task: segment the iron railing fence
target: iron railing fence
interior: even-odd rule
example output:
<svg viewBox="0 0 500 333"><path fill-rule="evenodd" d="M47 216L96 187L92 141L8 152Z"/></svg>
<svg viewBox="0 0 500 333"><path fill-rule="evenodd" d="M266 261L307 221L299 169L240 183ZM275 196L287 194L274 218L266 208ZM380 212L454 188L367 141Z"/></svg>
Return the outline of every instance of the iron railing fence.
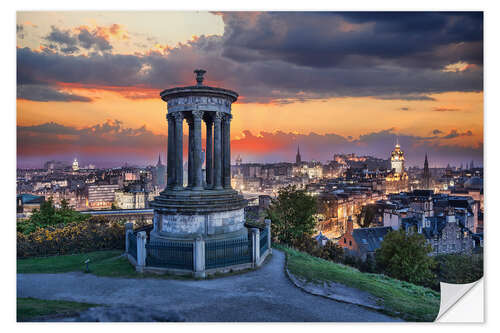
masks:
<svg viewBox="0 0 500 333"><path fill-rule="evenodd" d="M129 233L128 234L128 243L129 241L128 249L128 253L134 257L137 262L137 236L135 233L131 232Z"/></svg>
<svg viewBox="0 0 500 333"><path fill-rule="evenodd" d="M190 242L174 241L154 241L146 244L146 266L159 267L172 268L179 269L194 270L193 261L193 251L194 243Z"/></svg>
<svg viewBox="0 0 500 333"><path fill-rule="evenodd" d="M242 239L226 240L217 240L207 241L205 244L205 265L206 269L249 263L252 263L252 240L248 238L240 238Z"/></svg>
<svg viewBox="0 0 500 333"><path fill-rule="evenodd" d="M264 252L268 249L268 231L266 227L265 229L261 230L260 233L260 255L262 256Z"/></svg>

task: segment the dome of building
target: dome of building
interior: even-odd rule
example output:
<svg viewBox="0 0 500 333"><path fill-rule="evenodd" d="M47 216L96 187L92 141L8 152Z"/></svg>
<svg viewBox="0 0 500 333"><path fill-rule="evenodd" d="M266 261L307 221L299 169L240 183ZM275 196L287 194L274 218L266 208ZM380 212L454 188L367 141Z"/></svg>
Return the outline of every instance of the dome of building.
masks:
<svg viewBox="0 0 500 333"><path fill-rule="evenodd" d="M483 181L480 177L474 176L476 177L472 177L464 183L464 187L470 189L479 189L483 188Z"/></svg>

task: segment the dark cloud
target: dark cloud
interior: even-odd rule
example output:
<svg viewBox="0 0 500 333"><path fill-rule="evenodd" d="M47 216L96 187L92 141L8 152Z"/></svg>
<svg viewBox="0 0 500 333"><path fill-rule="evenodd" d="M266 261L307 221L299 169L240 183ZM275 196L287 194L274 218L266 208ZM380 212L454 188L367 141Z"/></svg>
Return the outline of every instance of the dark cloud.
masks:
<svg viewBox="0 0 500 333"><path fill-rule="evenodd" d="M56 44L58 46L60 51L66 54L70 54L78 52L82 48L88 50L93 50L102 52L111 50L112 47L108 40L103 36L99 35L98 30L90 31L87 27L83 26L78 28L77 31L59 29L55 26L51 26L51 32L43 38L47 41L51 43L51 49L54 49Z"/></svg>
<svg viewBox="0 0 500 333"><path fill-rule="evenodd" d="M394 94L396 95L388 96L376 96L377 99L386 100L395 100L414 101L435 101L435 98L429 96L423 95L402 95Z"/></svg>
<svg viewBox="0 0 500 333"><path fill-rule="evenodd" d="M24 39L24 25L22 24L16 24L16 34L18 38L23 39Z"/></svg>
<svg viewBox="0 0 500 333"><path fill-rule="evenodd" d="M435 107L431 110L439 112L447 112L460 111L460 109L458 108L442 107Z"/></svg>
<svg viewBox="0 0 500 333"><path fill-rule="evenodd" d="M55 26L51 26L51 31L44 39L51 42L58 44L60 44L70 46L76 46L78 41L77 42L77 38L73 36L70 30L62 30L58 28Z"/></svg>
<svg viewBox="0 0 500 333"><path fill-rule="evenodd" d="M53 101L68 102L90 102L93 100L84 96L76 95L64 92L48 86L40 85L32 85L30 84L26 85L17 85L17 98L43 102Z"/></svg>
<svg viewBox="0 0 500 333"><path fill-rule="evenodd" d="M483 28L482 13L399 12L277 12L255 13L221 13L225 24L224 55L235 60L248 62L260 60L279 59L296 65L320 68L338 66L349 68L360 64L374 66L382 63L403 64L407 66L426 68L430 66L437 69L449 63L461 60L482 65L482 47L476 53L470 54L463 47L458 54L451 52L437 52L439 48L445 45L462 45L468 43L482 43Z"/></svg>
<svg viewBox="0 0 500 333"><path fill-rule="evenodd" d="M434 129L432 132L432 134L436 135L444 133L442 131L438 129Z"/></svg>
<svg viewBox="0 0 500 333"><path fill-rule="evenodd" d="M442 137L442 139L452 139L457 137L466 136L472 136L472 134L473 134L471 130L467 130L466 132L461 133L459 132L455 129L454 129L450 131L450 133Z"/></svg>
<svg viewBox="0 0 500 333"><path fill-rule="evenodd" d="M103 36L99 36L96 31L92 32L85 28L81 28L78 35L78 39L82 47L86 49L91 49L93 48L99 51L107 51L112 49L112 47L108 41Z"/></svg>
<svg viewBox="0 0 500 333"><path fill-rule="evenodd" d="M399 110L404 111L408 111L411 109L408 107L402 107L400 108L399 109Z"/></svg>
<svg viewBox="0 0 500 333"><path fill-rule="evenodd" d="M240 102L273 102L283 104L335 97L353 97L370 96L375 98L407 101L432 100L431 94L452 91L483 91L482 50L482 15L474 13L364 13L358 16L354 13L277 12L261 13L221 13L225 24L224 36L203 36L169 49L167 54L151 52L143 55L125 55L109 53L111 46L100 33L80 27L78 35L53 28L51 40L65 42L60 52L35 52L26 48L17 50L19 84L53 84L57 82L75 83L97 87L136 87L161 90L174 86L194 83L192 69L203 66L207 71L207 82L233 89L241 94ZM459 61L475 64L474 69L452 72L442 71L445 66ZM63 54L76 52L75 47L90 47L99 52L81 56ZM151 97L150 93L136 96Z"/></svg>

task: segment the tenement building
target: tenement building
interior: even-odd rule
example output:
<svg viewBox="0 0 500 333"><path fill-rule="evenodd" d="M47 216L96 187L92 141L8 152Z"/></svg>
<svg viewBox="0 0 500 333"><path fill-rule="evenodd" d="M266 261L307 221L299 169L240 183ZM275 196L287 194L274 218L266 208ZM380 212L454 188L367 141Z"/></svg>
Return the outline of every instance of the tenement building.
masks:
<svg viewBox="0 0 500 333"><path fill-rule="evenodd" d="M167 186L151 204L154 209L154 228L150 235L152 240L193 240L199 237L205 240L218 239L236 239L247 238L248 232L244 225L244 209L246 201L231 185L231 150L230 143L231 105L238 99L238 94L230 90L203 85L205 70L195 70L197 85L168 89L161 92L161 99L167 103L168 139L167 174ZM185 121L188 126L188 139L187 156L184 156L183 137L183 125ZM202 126L206 127L206 137L205 150L202 149ZM187 181L185 181L183 166L187 157ZM205 172L203 172L203 161L205 161Z"/></svg>

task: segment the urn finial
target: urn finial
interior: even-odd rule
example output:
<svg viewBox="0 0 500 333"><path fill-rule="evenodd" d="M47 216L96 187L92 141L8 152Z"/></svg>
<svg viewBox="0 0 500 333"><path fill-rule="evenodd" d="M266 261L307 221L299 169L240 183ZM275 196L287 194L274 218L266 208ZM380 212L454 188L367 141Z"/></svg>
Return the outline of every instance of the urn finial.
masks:
<svg viewBox="0 0 500 333"><path fill-rule="evenodd" d="M199 86L203 85L204 76L203 78L203 76L206 72L205 70L201 69L197 69L193 71L196 75L197 86L198 84Z"/></svg>

